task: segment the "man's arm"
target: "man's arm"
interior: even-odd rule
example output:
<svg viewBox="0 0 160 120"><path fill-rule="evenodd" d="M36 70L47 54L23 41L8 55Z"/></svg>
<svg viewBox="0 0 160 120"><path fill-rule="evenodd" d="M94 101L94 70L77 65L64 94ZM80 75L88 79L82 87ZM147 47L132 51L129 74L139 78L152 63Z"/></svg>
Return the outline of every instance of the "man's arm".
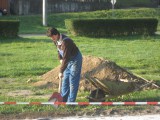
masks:
<svg viewBox="0 0 160 120"><path fill-rule="evenodd" d="M60 70L60 73L63 73L66 68L71 57L71 50L70 41L68 40L64 41L63 41L62 45L63 51L63 59Z"/></svg>

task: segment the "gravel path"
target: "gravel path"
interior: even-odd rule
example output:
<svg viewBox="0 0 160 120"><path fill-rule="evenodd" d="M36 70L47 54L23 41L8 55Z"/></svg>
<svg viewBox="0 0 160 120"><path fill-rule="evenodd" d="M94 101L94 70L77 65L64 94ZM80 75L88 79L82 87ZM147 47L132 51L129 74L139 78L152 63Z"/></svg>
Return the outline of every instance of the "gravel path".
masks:
<svg viewBox="0 0 160 120"><path fill-rule="evenodd" d="M119 116L105 117L69 117L55 118L46 118L32 119L35 120L160 120L160 115L139 115L135 116Z"/></svg>

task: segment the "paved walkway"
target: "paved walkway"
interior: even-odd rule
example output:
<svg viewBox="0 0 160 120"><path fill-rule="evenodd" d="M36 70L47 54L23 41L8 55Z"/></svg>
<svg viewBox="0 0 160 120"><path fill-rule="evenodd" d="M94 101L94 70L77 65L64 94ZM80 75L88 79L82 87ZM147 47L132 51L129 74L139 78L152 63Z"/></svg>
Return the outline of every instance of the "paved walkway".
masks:
<svg viewBox="0 0 160 120"><path fill-rule="evenodd" d="M45 34L19 34L20 37L29 37L40 36L45 37L47 35Z"/></svg>
<svg viewBox="0 0 160 120"><path fill-rule="evenodd" d="M139 115L135 116L114 116L108 117L110 116L106 117L100 116L86 117L88 116L84 117L83 116L81 117L82 116L73 117L69 117L55 118L44 118L32 119L35 120L160 120L160 115Z"/></svg>
<svg viewBox="0 0 160 120"><path fill-rule="evenodd" d="M45 37L47 35L45 34L19 34L20 37L29 37L40 36ZM160 31L159 31L157 32L155 33L159 35L160 35Z"/></svg>

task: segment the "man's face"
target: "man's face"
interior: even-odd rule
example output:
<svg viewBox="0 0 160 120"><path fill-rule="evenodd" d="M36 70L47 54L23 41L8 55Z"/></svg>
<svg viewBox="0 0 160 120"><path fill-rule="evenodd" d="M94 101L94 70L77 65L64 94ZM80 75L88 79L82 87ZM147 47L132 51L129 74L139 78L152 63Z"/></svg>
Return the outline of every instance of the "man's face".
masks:
<svg viewBox="0 0 160 120"><path fill-rule="evenodd" d="M53 35L52 34L51 39L56 42L58 39L59 41L59 35L57 34L58 35Z"/></svg>

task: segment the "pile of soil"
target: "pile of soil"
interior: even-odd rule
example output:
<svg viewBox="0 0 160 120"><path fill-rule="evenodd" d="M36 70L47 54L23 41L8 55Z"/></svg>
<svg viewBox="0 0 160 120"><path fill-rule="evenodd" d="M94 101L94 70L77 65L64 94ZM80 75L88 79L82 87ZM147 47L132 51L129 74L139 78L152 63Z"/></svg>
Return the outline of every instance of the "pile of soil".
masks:
<svg viewBox="0 0 160 120"><path fill-rule="evenodd" d="M97 57L89 56L83 56L83 60L81 78L79 90L83 90L81 91L95 89L91 84L85 77L86 75L97 78L102 81L122 81L122 80L126 82L135 82L138 84L136 85L141 85L145 83L147 81L142 78L135 75L129 72L123 68L117 65L115 62L101 58ZM45 74L41 76L42 80L43 81L39 81L33 84L36 86L38 86L42 88L51 87L53 90L53 88L57 89L58 87L59 82L58 75L60 69L60 65Z"/></svg>

